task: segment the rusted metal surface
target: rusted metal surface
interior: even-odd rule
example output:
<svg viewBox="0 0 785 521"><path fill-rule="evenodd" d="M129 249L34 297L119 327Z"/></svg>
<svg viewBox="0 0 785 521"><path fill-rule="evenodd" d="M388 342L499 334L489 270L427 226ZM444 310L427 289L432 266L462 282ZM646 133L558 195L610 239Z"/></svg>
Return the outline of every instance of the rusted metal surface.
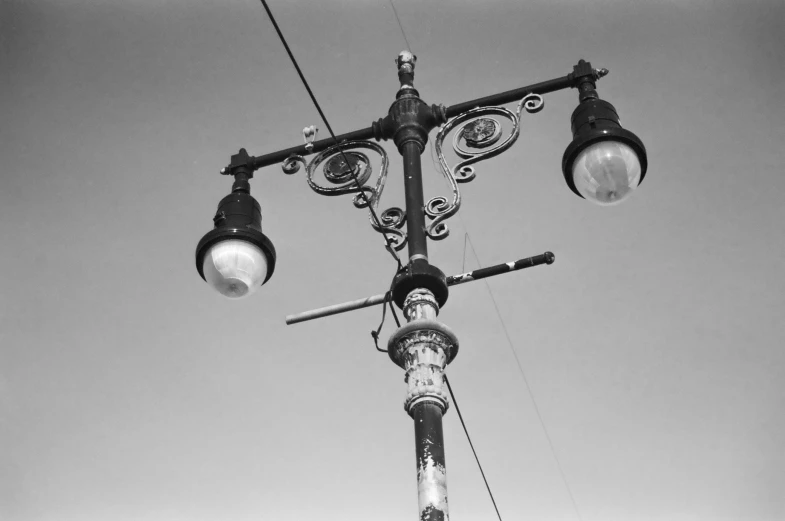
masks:
<svg viewBox="0 0 785 521"><path fill-rule="evenodd" d="M388 343L388 351L391 359L406 371L405 381L407 385L404 407L414 421L417 466L419 521L444 521L449 519L445 459L442 426L442 417L448 407L448 393L444 373L447 364L454 359L458 349L458 339L448 327L435 320L440 309L432 292L419 288L410 292L404 302L403 309L408 322L394 333Z"/></svg>

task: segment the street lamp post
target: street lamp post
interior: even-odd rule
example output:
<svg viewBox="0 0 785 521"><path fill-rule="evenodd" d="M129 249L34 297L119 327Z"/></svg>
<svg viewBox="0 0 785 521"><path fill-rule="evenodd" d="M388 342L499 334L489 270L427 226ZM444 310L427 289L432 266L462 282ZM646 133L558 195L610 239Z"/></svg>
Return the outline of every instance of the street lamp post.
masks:
<svg viewBox="0 0 785 521"><path fill-rule="evenodd" d="M271 278L277 257L272 243L261 230L261 207L251 195L249 181L257 169L281 162L284 173L294 174L304 165L308 184L316 192L325 195L355 194L354 205L370 210L372 228L385 235L389 250L401 250L408 245L408 262L397 273L387 294L312 312L306 317L286 319L290 323L381 303L389 298L402 309L408 322L396 330L387 342L390 359L404 370L407 390L404 406L415 425L420 521L448 520L446 472L441 419L449 406L444 370L458 352L458 337L436 318L448 299L448 285L553 261L552 253L449 278L428 260L427 239L440 240L450 233L444 221L459 211L461 201L459 185L475 179L474 164L504 152L519 138L521 112L538 113L543 107L543 94L569 88L577 88L580 102L570 118L573 137L563 156L562 170L569 188L577 195L603 205L617 204L641 183L648 165L644 145L633 133L621 127L615 107L598 97L595 83L609 71L595 69L582 59L566 76L447 107L425 104L414 87L415 56L404 50L396 60L400 87L387 115L369 127L316 142L314 127L304 129L305 144L261 156L251 156L243 148L220 173L234 176L232 193L220 201L214 220L215 227L202 238L195 251L198 274L222 294L233 299L249 295ZM368 140L392 140L403 158L405 209L393 207L376 214L387 175L387 156L384 148ZM420 160L431 131L438 128L434 144L442 172L453 190L452 201L437 196L425 203ZM461 161L450 167L441 149L447 135L453 133L453 149ZM376 185L368 184L373 170L368 156L358 149L374 152L382 158ZM499 121L489 115L507 119L513 127L505 139ZM313 179L320 164L327 185ZM518 100L516 112L500 106ZM309 163L304 156L316 154Z"/></svg>

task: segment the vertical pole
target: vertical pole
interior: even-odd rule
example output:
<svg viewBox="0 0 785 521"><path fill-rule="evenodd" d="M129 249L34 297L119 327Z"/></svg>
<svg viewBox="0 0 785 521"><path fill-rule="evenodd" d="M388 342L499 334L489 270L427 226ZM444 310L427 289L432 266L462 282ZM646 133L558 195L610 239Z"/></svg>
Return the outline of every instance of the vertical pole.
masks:
<svg viewBox="0 0 785 521"><path fill-rule="evenodd" d="M409 259L407 271L398 275L393 285L393 294L397 304L401 305L408 322L392 335L388 343L389 357L406 372L407 393L404 408L414 421L417 468L419 521L449 521L442 419L448 407L448 398L444 375L445 367L457 354L458 340L451 330L436 320L440 306L447 299L447 285L443 273L429 264L427 250L426 218L421 165L421 155L426 143L429 131L441 121L437 114L443 112L427 106L421 99L413 86L415 58L409 51L403 51L396 60L400 87L387 119L378 124L393 139L403 159Z"/></svg>
<svg viewBox="0 0 785 521"><path fill-rule="evenodd" d="M380 128L385 127L397 146L403 160L408 246L410 262L428 263L427 238L425 231L425 214L421 162L421 155L427 142L429 131L436 126L438 118L434 115L433 110L420 99L417 91L413 86L416 58L410 51L402 51L396 61L400 86L386 122L383 121Z"/></svg>
<svg viewBox="0 0 785 521"><path fill-rule="evenodd" d="M445 521L449 519L447 497L445 457L442 424L442 408L434 402L420 402L412 408L411 413L415 426L415 432L418 484L418 500L420 516L420 521Z"/></svg>
<svg viewBox="0 0 785 521"><path fill-rule="evenodd" d="M449 521L449 514L447 496L446 470L442 422L442 418L448 407L448 398L444 375L445 366L457 355L458 341L453 332L435 319L438 313L438 305L432 292L425 289L415 289L409 293L404 304L404 314L409 322L396 331L389 340L388 347L390 358L406 371L407 392L404 407L414 421L417 467L419 521Z"/></svg>
<svg viewBox="0 0 785 521"><path fill-rule="evenodd" d="M404 175L405 196L407 221L408 247L410 261L421 260L428 262L427 245L427 239L425 231L425 217L420 148L417 142L410 141L403 144L402 148Z"/></svg>

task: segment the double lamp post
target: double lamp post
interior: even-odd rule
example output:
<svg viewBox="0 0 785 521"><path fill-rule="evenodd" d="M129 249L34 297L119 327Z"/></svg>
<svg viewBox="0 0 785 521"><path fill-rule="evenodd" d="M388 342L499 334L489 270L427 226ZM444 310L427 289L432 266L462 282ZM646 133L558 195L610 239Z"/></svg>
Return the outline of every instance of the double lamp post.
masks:
<svg viewBox="0 0 785 521"><path fill-rule="evenodd" d="M316 192L325 195L353 194L356 208L369 208L372 228L383 234L390 252L408 247L408 262L397 272L389 293L292 317L290 323L393 300L408 321L394 332L387 343L390 359L405 371L406 393L404 408L414 420L420 521L449 520L448 512L442 418L449 405L444 370L458 352L458 337L436 317L446 303L451 285L530 266L553 263L554 257L550 252L512 263L449 278L429 261L427 239L441 240L449 233L444 221L458 211L461 201L459 185L475 178L473 164L504 152L519 138L521 110L533 113L543 108L542 94L570 88L578 89L579 103L571 118L573 138L562 158L562 170L568 187L579 196L605 206L624 200L641 182L648 168L645 147L636 135L621 127L615 107L598 97L595 83L609 71L595 69L582 59L566 76L447 107L425 103L413 85L416 57L406 50L396 58L400 87L387 115L363 129L317 141L313 126L304 130L306 144L260 156L251 156L243 148L220 173L235 177L231 193L220 201L212 229L201 239L196 250L196 267L201 277L222 294L233 299L250 295L271 278L277 255L270 239L262 233L260 204L250 195L250 180L257 169L280 163L286 174L294 174L304 165L308 184ZM391 207L380 214L376 212L386 179L388 162L385 150L371 140L392 140L403 158L405 209ZM430 132L438 127L434 145L443 174L452 188L452 201L437 196L425 203L420 160ZM461 161L450 167L442 151L443 139L452 132L454 151ZM373 168L367 155L358 149L374 152L382 158L376 184L368 184ZM518 101L515 113L501 106ZM508 131L493 115L508 120ZM314 179L321 164L323 183ZM317 154L310 162L303 156Z"/></svg>

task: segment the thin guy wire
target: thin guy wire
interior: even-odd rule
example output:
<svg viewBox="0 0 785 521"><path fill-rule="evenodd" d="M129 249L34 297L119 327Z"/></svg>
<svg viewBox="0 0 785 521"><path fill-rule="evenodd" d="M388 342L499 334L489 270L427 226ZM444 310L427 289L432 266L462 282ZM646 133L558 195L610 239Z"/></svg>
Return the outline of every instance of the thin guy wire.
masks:
<svg viewBox="0 0 785 521"><path fill-rule="evenodd" d="M548 442L550 449L578 519L582 520L580 513L565 474L558 458L552 441L540 412L529 383L510 336L497 304L491 288L487 280L483 280L493 304L496 313L507 340L509 348L512 352L525 385L527 392L532 403L537 417ZM472 242L465 222L461 213L457 213L459 219L465 231L462 272L465 272L466 254L466 246L468 242L472 249L476 261L479 267L483 267ZM439 172L442 168L437 164L434 154L435 144L432 142L429 148L433 167L435 171Z"/></svg>
<svg viewBox="0 0 785 521"><path fill-rule="evenodd" d="M405 32L402 25L401 21L394 4L393 0L388 0L391 6L395 16L406 45L409 52L413 52L410 45Z"/></svg>
<svg viewBox="0 0 785 521"><path fill-rule="evenodd" d="M464 243L463 260L461 273L465 273L466 255L466 250L468 238L468 232L465 232Z"/></svg>
<svg viewBox="0 0 785 521"><path fill-rule="evenodd" d="M505 335L510 349L515 359L535 412L548 443L552 454L578 519L580 521L582 520L578 507L556 452L554 445L547 429L529 383L506 326L488 281L484 280L487 289L496 313ZM482 264L467 230L466 237L471 248L476 261L481 268ZM459 213L459 217L463 225L464 229L467 229L465 223Z"/></svg>
<svg viewBox="0 0 785 521"><path fill-rule="evenodd" d="M500 521L502 521L502 519L493 495L483 469L476 451L472 442L458 405L457 401L446 374L445 373L444 378L450 395L470 446L487 489L494 508ZM468 238L468 231L465 234L464 242L463 263L461 273L465 272L466 248ZM433 153L434 147L432 143L430 151L432 162L435 169L438 170Z"/></svg>
<svg viewBox="0 0 785 521"><path fill-rule="evenodd" d="M381 223L375 211L360 184L356 173L347 158L315 96L303 74L266 1L267 0L260 0L267 13L288 55L320 116L334 141L347 167L352 173L352 177L362 198L368 207L376 225L382 229ZM389 238L385 232L381 232L387 245L387 249L395 259L400 269L402 264Z"/></svg>
<svg viewBox="0 0 785 521"><path fill-rule="evenodd" d="M560 462L557 455L551 438L545 424L527 378L508 331L497 304L491 288L487 280L483 280L493 304L494 308L507 340L509 349L510 349L515 359L534 409L546 438L563 482L571 501L578 519L582 520L578 507ZM483 266L478 256L461 213L457 213L458 216L465 231L462 272L465 272L466 254L466 246L468 242L472 249L476 261L479 267ZM433 166L436 171L441 170L437 164L434 155L435 144L431 142L430 151Z"/></svg>
<svg viewBox="0 0 785 521"><path fill-rule="evenodd" d="M461 413L456 399L446 374L443 376L448 389L449 393L470 446L484 481L495 510L500 521L503 521L499 511L490 487L485 475L476 451L474 447Z"/></svg>

